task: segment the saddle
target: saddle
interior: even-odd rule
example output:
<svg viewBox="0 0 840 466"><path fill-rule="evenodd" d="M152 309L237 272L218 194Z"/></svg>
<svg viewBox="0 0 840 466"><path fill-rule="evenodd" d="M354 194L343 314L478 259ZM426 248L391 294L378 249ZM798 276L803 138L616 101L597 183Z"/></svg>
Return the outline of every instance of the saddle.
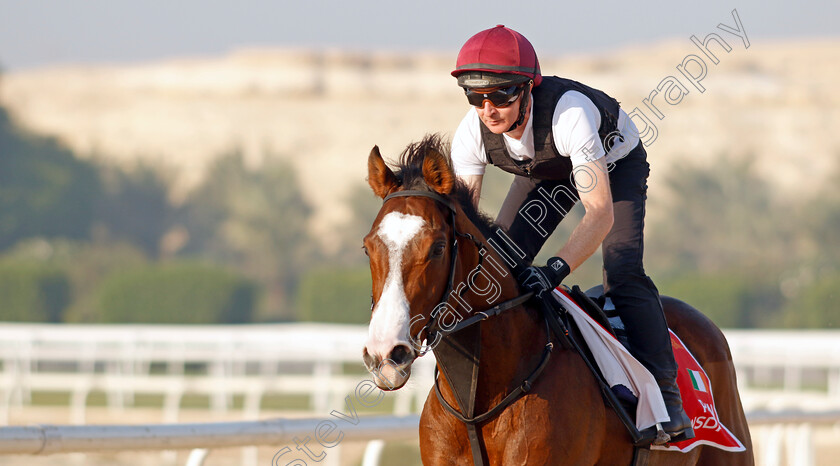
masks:
<svg viewBox="0 0 840 466"><path fill-rule="evenodd" d="M630 351L629 342L623 323L609 297L604 296L602 285L597 285L585 291L576 285L566 291L571 297L588 315L621 343L623 347ZM615 385L610 387L622 403L623 407L628 411L628 416L635 420L635 410L638 399L629 388L622 385ZM593 363L597 363L589 347L583 339L580 331L574 319L567 319L574 330L574 336L585 350L583 355ZM604 375L599 366L595 364L600 378L604 379Z"/></svg>
<svg viewBox="0 0 840 466"><path fill-rule="evenodd" d="M605 403L614 410L630 435L635 447L647 447L655 443L665 443L668 438L667 434L656 426L641 430L637 427L636 416L638 399L629 386L611 383L605 375L583 335L582 331L575 320L557 299L553 297L542 299L544 307L550 308L558 325L552 325L556 334L565 329L569 345L581 355L600 386ZM570 289L564 286L563 290L589 317L620 342L629 351L623 325L609 299L603 296L603 287L599 285L584 292L576 285Z"/></svg>
<svg viewBox="0 0 840 466"><path fill-rule="evenodd" d="M629 351L624 326L609 298L604 298L602 286L593 287L585 292L575 285L570 289L563 287L552 296L560 299L547 299L556 311L556 320L569 329L569 337L599 382L606 403L613 408L631 436L635 447L633 465L647 464L647 455L650 448L686 452L702 444L728 451L744 451L744 445L721 423L716 410L710 382L703 368L674 332L670 333L675 358L680 369L677 379L686 411L693 423L696 437L688 440L674 440L664 443L659 435L664 433L656 426L639 431L637 425L648 425L651 421L649 415L655 412L646 409L642 402L650 400L650 392L644 393L637 386L633 386L644 400L639 400L628 387L609 382L613 377L606 377L584 336L584 331L577 324L582 321L588 330L588 338L592 339L593 321L616 339ZM642 420L641 424L635 422L636 413ZM659 397L658 387L652 388ZM612 338L606 337L616 346ZM592 320L586 320L584 313ZM601 363L605 355L601 354Z"/></svg>

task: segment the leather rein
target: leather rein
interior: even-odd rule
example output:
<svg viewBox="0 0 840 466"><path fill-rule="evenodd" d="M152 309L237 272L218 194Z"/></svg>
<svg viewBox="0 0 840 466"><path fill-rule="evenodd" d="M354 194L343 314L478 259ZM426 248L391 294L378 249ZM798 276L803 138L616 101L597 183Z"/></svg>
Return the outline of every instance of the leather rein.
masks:
<svg viewBox="0 0 840 466"><path fill-rule="evenodd" d="M499 304L486 310L475 312L473 316L459 322L450 328L442 328L437 319L437 314L432 315L430 320L417 334L415 341L421 341L420 336L426 331L426 340L435 340L420 352L419 357L425 354L435 346L442 334L449 335L479 323L502 312L519 306L533 297L534 292L528 292L517 297ZM484 244L469 233L459 232L455 226L455 216L457 211L451 201L443 196L431 191L411 190L404 190L389 194L383 199L383 204L392 198L403 197L425 197L430 198L446 206L451 214L451 221L453 232L452 250L448 283L441 300L435 308L449 301L449 296L454 288L455 270L457 263L458 250L459 244L457 238L462 237L471 241L479 251L488 249ZM481 268L483 264L484 254L479 254L479 262L477 267ZM462 297L468 288L464 287L458 295Z"/></svg>
<svg viewBox="0 0 840 466"><path fill-rule="evenodd" d="M476 424L492 419L529 390L548 364L554 345L549 327L548 317L544 316L548 341L545 345L541 359L537 366L522 382L494 407L482 414L474 416L465 416L463 406L460 412L443 398L439 387L438 368L436 364L434 388L439 401L446 411L462 422L467 423L475 466L483 464L480 442L476 433ZM418 351L418 357L425 355L429 350L433 350L443 336L448 336L479 324L483 321L506 311L520 306L533 297L534 292L528 292L514 298L503 302L483 311L474 312L473 315L451 326L442 326L437 317L441 313L433 313L428 323L417 333L415 342L422 342L422 336L425 331L427 342L431 342ZM383 204L391 199L399 197L424 197L433 199L449 209L453 234L449 277L447 287L436 309L449 301L454 284L458 253L458 237L468 239L481 251L487 249L484 244L469 233L458 231L455 225L455 216L457 212L452 202L445 197L434 192L418 190L404 190L388 194L383 200ZM475 400L476 380L473 380L471 393L468 399ZM477 267L481 268L485 254L479 254L479 262ZM469 287L463 287L459 293L459 297L463 295ZM466 408L471 412L472 406ZM455 387L450 384L454 392Z"/></svg>

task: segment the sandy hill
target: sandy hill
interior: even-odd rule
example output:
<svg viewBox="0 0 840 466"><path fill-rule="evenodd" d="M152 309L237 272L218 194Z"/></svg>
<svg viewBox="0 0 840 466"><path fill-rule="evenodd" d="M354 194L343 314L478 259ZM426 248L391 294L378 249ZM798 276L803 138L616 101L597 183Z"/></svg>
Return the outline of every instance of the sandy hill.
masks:
<svg viewBox="0 0 840 466"><path fill-rule="evenodd" d="M324 235L348 214L337 202L355 184L364 183L367 152L376 143L391 157L428 132L452 133L468 107L449 72L456 54L415 54L357 53L335 50L243 50L219 58L188 59L119 66L69 66L9 73L0 81L0 99L20 124L37 132L55 136L79 153L131 164L140 159L172 172L176 178L175 197L199 181L208 162L224 152L239 148L255 166L267 157L283 157L294 163L308 197L318 209L312 228ZM752 40L749 49L736 37L725 36L732 51L712 48L718 65L687 39L593 56L542 57L542 71L579 80L613 94L628 112L636 108L656 127L657 137L647 148L654 167L652 185L672 166L689 158L703 163L718 160L717 155L755 155L762 173L787 193L813 189L824 178L840 151L840 95L835 84L840 81L840 39L781 42ZM689 74L706 75L698 82L703 92L676 68L688 57L685 68Z"/></svg>

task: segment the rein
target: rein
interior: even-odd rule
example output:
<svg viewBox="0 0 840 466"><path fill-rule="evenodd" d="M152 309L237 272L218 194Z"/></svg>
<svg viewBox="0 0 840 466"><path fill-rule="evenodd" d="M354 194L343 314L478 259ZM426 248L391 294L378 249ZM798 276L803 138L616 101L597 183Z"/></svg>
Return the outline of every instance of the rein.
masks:
<svg viewBox="0 0 840 466"><path fill-rule="evenodd" d="M480 356L476 356L467 406L461 406L460 412L443 398L438 382L438 366L435 367L435 392L438 399L447 412L466 424L472 450L474 465L479 466L484 464L481 446L477 433L476 424L492 419L530 389L547 365L554 347L552 342L547 314L545 314L546 332L548 340L544 348L540 362L528 377L495 406L483 414L468 417L463 413L472 414L477 386L477 367ZM533 297L534 292L529 292L503 302L487 310L475 312L472 316L448 328L443 328L438 321L437 314L433 314L427 324L418 332L416 341L421 341L422 334L426 332L426 340L433 342L420 350L418 357L422 356L435 347L443 336L450 336L509 310L520 306ZM458 237L469 239L481 251L486 249L485 245L471 234L458 231L455 225L455 216L457 212L452 202L445 197L434 192L418 190L405 190L388 194L383 200L383 204L391 199L399 197L425 197L435 200L449 209L453 234L449 278L446 290L436 308L449 301L454 284L458 253ZM458 402L462 398L458 394L455 386L450 380L450 384ZM478 268L482 267L484 254L479 254ZM458 295L462 296L469 287L464 287ZM439 357L438 364L444 364Z"/></svg>
<svg viewBox="0 0 840 466"><path fill-rule="evenodd" d="M467 233L459 233L455 227L455 220L456 210L454 204L448 199L434 192L429 191L411 190L392 192L383 198L383 205L390 199L401 197L425 197L430 198L444 205L449 209L451 222L453 230L452 249L449 278L446 289L441 300L435 308L448 301L448 298L454 286L455 270L458 252L458 244L457 237L462 236L467 238L480 245L474 237ZM419 342L422 341L420 337L425 331L427 336L427 341L435 340L425 348L420 349L418 357L425 355L428 351L439 343L440 335L435 331L435 327L439 327L437 320L437 314L431 316L429 321L417 334L415 341ZM483 257L481 255L479 265L480 267Z"/></svg>
<svg viewBox="0 0 840 466"><path fill-rule="evenodd" d="M484 244L469 233L459 232L455 226L455 216L457 212L451 201L445 197L434 192L418 190L405 190L388 194L383 200L383 204L392 198L403 197L425 197L430 198L449 208L453 233L452 252L450 262L450 268L448 284L441 300L435 308L448 301L454 287L455 269L457 263L458 243L457 238L462 237L471 240L478 250L487 250ZM455 333L524 303L533 297L534 292L528 292L515 298L506 301L484 311L475 312L473 316L456 324L451 328L442 328L438 322L436 314L432 316L429 322L418 332L416 341L420 341L421 334L425 331L427 335L427 340L434 339L436 343L440 336L437 331L447 335ZM479 261L478 268L482 268L484 255L479 253ZM465 287L460 293L460 297L469 289ZM423 350L420 355L424 355L428 350Z"/></svg>

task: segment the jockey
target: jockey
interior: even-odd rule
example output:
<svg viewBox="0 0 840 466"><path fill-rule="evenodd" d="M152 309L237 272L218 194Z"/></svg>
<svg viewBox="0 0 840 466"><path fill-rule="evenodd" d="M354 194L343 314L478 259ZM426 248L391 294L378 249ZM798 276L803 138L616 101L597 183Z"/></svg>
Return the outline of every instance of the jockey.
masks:
<svg viewBox="0 0 840 466"><path fill-rule="evenodd" d="M529 266L520 276L520 283L539 294L556 286L602 246L605 295L610 297L625 325L632 354L651 371L662 392L670 421L661 426L675 441L695 436L683 407L676 381L677 369L658 290L643 269L643 228L649 164L634 123L611 96L572 80L541 75L536 52L524 35L500 25L472 36L460 50L453 75L465 93L471 107L457 129L450 148L455 174L473 190L473 203L478 206L485 167L488 163L515 175L496 221L520 249L521 259L530 264L547 239L579 198L586 212L563 247L541 267Z"/></svg>

